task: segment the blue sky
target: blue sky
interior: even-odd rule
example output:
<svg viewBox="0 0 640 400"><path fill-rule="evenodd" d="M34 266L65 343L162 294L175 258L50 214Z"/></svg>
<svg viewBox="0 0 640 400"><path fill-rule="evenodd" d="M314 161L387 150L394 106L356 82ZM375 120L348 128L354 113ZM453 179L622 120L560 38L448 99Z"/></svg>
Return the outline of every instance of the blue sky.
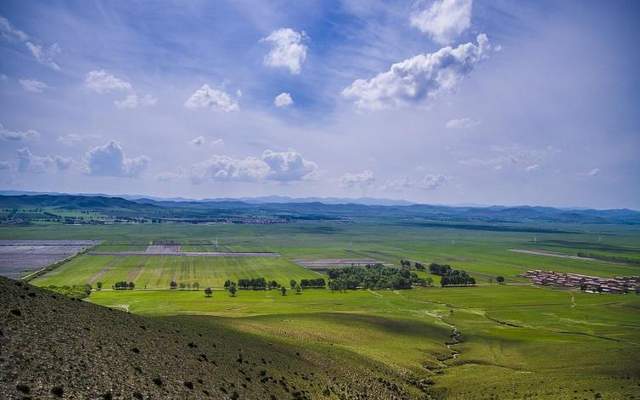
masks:
<svg viewBox="0 0 640 400"><path fill-rule="evenodd" d="M608 208L640 208L640 57L638 50L640 5L632 1L488 1L474 0L388 1L246 1L30 2L6 0L0 4L0 189L144 194L196 198L274 195L396 198L428 203L530 204Z"/></svg>

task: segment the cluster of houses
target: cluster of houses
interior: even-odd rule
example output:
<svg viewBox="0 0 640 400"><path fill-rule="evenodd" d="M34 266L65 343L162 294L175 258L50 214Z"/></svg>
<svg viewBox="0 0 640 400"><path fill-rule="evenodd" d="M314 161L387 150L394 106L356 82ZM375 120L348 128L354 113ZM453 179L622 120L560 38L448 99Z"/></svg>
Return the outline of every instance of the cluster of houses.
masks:
<svg viewBox="0 0 640 400"><path fill-rule="evenodd" d="M571 288L578 288L584 291L594 293L624 293L633 292L640 293L640 276L605 278L572 273L564 273L551 271L535 270L530 270L520 275L529 279L535 284L540 285L555 286Z"/></svg>

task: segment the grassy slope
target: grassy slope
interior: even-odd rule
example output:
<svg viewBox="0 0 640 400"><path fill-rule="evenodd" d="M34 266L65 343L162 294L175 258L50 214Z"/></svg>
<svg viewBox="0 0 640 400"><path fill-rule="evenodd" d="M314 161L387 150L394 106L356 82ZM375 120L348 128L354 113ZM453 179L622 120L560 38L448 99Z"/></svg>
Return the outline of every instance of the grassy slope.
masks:
<svg viewBox="0 0 640 400"><path fill-rule="evenodd" d="M634 295L620 296L595 295L529 287L496 285L476 288L424 289L396 291L330 293L322 290L307 290L301 295L281 296L275 292L241 292L235 299L220 291L209 300L195 292L105 292L92 294L91 301L110 306L128 306L132 312L144 314L200 314L225 316L226 325L271 339L282 338L291 344L314 348L340 348L386 364L402 372L433 378L436 390L453 398L471 398L473 393L480 399L491 395L505 396L513 390L538 398L573 398L574 390L606 393L608 398L628 398L640 385L640 368L636 361L640 351L640 297ZM453 347L462 354L456 359L439 362L452 354L444 345L454 325L462 332L463 343ZM469 384L459 385L460 381L473 382L471 394ZM545 390L540 389L540 380L545 381Z"/></svg>
<svg viewBox="0 0 640 400"><path fill-rule="evenodd" d="M238 331L212 318L184 317L153 318L137 316L71 299L0 277L0 371L0 393L7 399L22 398L26 391L32 398L55 398L50 394L54 387L62 388L64 398L102 398L109 393L114 398L135 398L137 392L144 398L217 399L240 398L246 399L373 398L383 399L415 397L419 392L389 368L340 349L314 349ZM396 387L384 384L391 381L398 383Z"/></svg>

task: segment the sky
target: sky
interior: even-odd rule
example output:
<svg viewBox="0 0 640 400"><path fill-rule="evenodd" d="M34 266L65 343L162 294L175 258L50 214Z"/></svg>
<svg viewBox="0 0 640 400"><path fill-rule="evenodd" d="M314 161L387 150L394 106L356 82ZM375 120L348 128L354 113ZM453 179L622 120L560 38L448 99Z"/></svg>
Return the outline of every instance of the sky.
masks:
<svg viewBox="0 0 640 400"><path fill-rule="evenodd" d="M0 2L0 189L84 193L131 194L194 198L243 197L274 195L301 197L377 197L435 204L485 204L640 209L640 3L633 1L511 1L453 0L399 1L356 0L280 1L5 1Z"/></svg>

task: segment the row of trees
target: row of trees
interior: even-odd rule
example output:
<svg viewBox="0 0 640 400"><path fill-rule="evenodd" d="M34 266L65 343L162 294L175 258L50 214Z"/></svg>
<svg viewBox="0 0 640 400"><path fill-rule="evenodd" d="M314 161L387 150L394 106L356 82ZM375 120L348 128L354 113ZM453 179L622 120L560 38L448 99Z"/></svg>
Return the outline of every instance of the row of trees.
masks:
<svg viewBox="0 0 640 400"><path fill-rule="evenodd" d="M185 282L177 283L176 281L172 280L170 283L170 289L177 289L186 290L184 289L191 290L199 290L200 286L198 282L190 283L183 283Z"/></svg>
<svg viewBox="0 0 640 400"><path fill-rule="evenodd" d="M329 270L328 274L330 279L328 287L332 290L341 290L362 288L371 289L410 289L413 285L422 286L427 286L429 282L418 277L416 273L404 268L387 267L381 264L374 264L376 265L354 266Z"/></svg>
<svg viewBox="0 0 640 400"><path fill-rule="evenodd" d="M136 287L135 286L134 282L120 281L118 281L111 287L115 290L132 290ZM100 289L102 287L101 283L100 285Z"/></svg>
<svg viewBox="0 0 640 400"><path fill-rule="evenodd" d="M315 279L302 279L300 282L300 286L303 288L325 288L326 286L326 282L324 278L317 278Z"/></svg>

